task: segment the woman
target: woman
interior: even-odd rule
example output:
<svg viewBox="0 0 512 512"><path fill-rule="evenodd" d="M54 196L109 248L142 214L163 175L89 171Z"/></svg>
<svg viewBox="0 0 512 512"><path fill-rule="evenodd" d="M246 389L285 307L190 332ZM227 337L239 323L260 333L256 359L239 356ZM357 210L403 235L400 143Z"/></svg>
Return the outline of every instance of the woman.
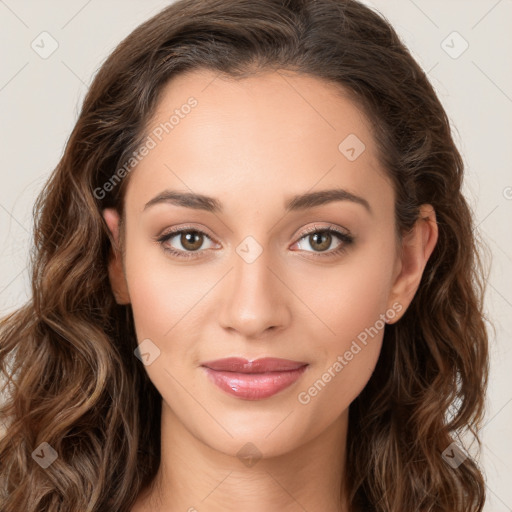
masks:
<svg viewBox="0 0 512 512"><path fill-rule="evenodd" d="M385 19L355 0L233 0L180 0L140 26L119 45L96 75L62 158L37 201L31 302L2 321L0 359L8 400L0 411L8 426L0 444L2 511L18 511L303 510L346 511L481 511L484 504L484 481L478 465L462 448L461 435L476 434L482 414L487 375L487 337L482 313L483 275L470 211L461 191L464 164L451 136L449 121L426 76Z"/></svg>

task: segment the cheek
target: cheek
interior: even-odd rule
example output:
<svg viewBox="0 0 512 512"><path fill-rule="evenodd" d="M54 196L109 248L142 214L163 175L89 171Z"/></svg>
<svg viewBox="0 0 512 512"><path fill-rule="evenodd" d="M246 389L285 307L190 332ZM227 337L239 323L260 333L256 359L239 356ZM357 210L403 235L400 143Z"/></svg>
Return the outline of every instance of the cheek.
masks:
<svg viewBox="0 0 512 512"><path fill-rule="evenodd" d="M139 253L144 252L135 248L127 254L125 264L136 333L139 344L148 339L152 342L145 345L152 356L150 364L145 367L148 376L167 402L179 406L179 400L185 400L174 377L183 382L189 377L188 373L198 360L197 345L194 340L201 338L201 327L204 323L204 303L201 299L212 285L208 279L200 281L194 275L193 267L173 267L166 259L156 255L148 256L152 251L148 250L145 255ZM190 406L186 401L180 405L185 409Z"/></svg>
<svg viewBox="0 0 512 512"><path fill-rule="evenodd" d="M389 308L388 299L392 284L392 275L394 259L392 249L383 247L381 251L375 250L360 251L351 255L342 264L327 271L303 272L297 283L298 294L302 297L307 297L307 303L312 312L321 320L326 328L322 329L324 344L327 350L342 349L347 342L356 337L367 328L371 328Z"/></svg>
<svg viewBox="0 0 512 512"><path fill-rule="evenodd" d="M321 410L320 415L334 416L349 406L365 386L374 369L380 353L385 328L384 315L389 307L388 296L391 287L394 256L392 249L383 247L381 251L361 251L358 256L347 260L329 275L329 279L319 279L319 274L310 274L301 281L299 294L308 298L308 305L321 322L317 321L308 323L303 326L309 333L308 339L315 340L316 363L314 370L298 398L299 403L306 404L316 401Z"/></svg>
<svg viewBox="0 0 512 512"><path fill-rule="evenodd" d="M188 326L193 325L191 321L195 314L195 309L201 309L193 307L207 290L206 284L199 281L194 276L194 270L192 266L186 267L173 266L157 248L149 247L134 243L131 247L128 243L125 262L126 274L138 338L153 338L163 341L171 337L174 329L180 327L179 322L186 317Z"/></svg>
<svg viewBox="0 0 512 512"><path fill-rule="evenodd" d="M303 414L311 420L310 428L314 430L319 425L329 425L350 406L367 384L374 370L380 354L385 327L385 323L380 317L380 301L376 300L371 303L369 299L354 297L353 302L348 299L345 310L339 301L336 311L332 311L331 324L336 334L329 337L317 337L316 354L317 360L303 386L298 390L297 401L303 409Z"/></svg>
<svg viewBox="0 0 512 512"><path fill-rule="evenodd" d="M312 373L297 394L297 401L300 405L303 417L309 418L307 430L315 431L333 423L339 416L349 409L350 404L357 398L368 382L375 368L381 350L383 330L364 344L356 338L347 343L338 351L333 352L328 359L328 362Z"/></svg>

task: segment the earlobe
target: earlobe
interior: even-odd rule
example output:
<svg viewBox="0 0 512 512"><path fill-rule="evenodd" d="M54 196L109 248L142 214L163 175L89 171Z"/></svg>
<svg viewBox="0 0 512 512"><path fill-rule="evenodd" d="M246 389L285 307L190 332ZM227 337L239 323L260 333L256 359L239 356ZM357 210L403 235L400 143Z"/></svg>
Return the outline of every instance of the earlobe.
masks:
<svg viewBox="0 0 512 512"><path fill-rule="evenodd" d="M420 207L420 213L418 219L410 232L405 235L402 241L402 252L400 264L401 268L399 274L396 278L391 291L390 298L391 304L398 303L402 306L402 313L401 317L412 301L418 288L426 265L435 247L438 237L438 229L435 211L433 207L429 204L425 204ZM387 320L388 324L398 321L399 315L393 321Z"/></svg>
<svg viewBox="0 0 512 512"><path fill-rule="evenodd" d="M120 218L117 210L110 208L103 209L103 217L111 233L114 240L115 246L111 247L109 258L108 267L109 279L114 296L118 304L130 304L130 299L128 289L123 267L119 239L119 224Z"/></svg>

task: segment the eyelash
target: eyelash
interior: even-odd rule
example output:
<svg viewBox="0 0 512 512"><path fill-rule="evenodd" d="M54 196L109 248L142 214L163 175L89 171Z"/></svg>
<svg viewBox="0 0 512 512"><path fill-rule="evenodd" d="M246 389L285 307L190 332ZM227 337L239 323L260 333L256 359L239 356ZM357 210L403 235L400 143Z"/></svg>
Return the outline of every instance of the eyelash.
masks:
<svg viewBox="0 0 512 512"><path fill-rule="evenodd" d="M322 258L333 257L341 254L347 250L347 246L353 243L354 240L353 236L343 232L336 228L331 226L319 228L308 228L297 241L296 243L305 238L313 234L320 233L325 233L334 234L342 243L336 249L326 252L318 252L314 253L314 258L318 257ZM184 226L178 229L172 230L156 238L156 240L162 247L164 251L176 257L184 259L197 258L201 250L195 251L182 251L167 247L164 244L175 236L184 233L195 233L203 235L212 240L206 233L196 228Z"/></svg>

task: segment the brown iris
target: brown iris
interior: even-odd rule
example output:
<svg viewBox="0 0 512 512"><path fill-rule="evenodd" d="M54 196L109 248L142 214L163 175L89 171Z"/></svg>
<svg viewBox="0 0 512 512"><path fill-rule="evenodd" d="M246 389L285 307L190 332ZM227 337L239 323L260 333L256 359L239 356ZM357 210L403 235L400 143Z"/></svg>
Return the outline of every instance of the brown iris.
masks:
<svg viewBox="0 0 512 512"><path fill-rule="evenodd" d="M315 248L314 244L318 242L318 237L326 237L325 241L321 242L319 247L317 246L320 251L327 249L331 244L332 235L329 232L325 231L323 232L318 232L313 234L309 236L310 240L311 246ZM314 243L311 243L312 238L313 240L314 238Z"/></svg>
<svg viewBox="0 0 512 512"><path fill-rule="evenodd" d="M188 250L193 251L198 250L201 246L203 242L203 235L196 231L191 231L187 232L181 233L180 237L180 241L183 247Z"/></svg>

